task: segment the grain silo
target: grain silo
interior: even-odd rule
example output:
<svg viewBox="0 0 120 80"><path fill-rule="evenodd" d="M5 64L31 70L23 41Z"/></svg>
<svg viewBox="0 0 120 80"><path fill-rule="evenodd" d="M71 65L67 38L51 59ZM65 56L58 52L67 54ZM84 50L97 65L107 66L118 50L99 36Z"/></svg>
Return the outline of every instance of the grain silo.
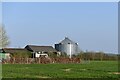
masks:
<svg viewBox="0 0 120 80"><path fill-rule="evenodd" d="M75 55L80 52L80 50L78 46L78 43L76 43L71 40L67 37L65 37L65 39L60 42L61 43L55 44L55 49L59 51L64 53L64 52L68 54L66 55L69 55L71 59L72 54L73 55Z"/></svg>

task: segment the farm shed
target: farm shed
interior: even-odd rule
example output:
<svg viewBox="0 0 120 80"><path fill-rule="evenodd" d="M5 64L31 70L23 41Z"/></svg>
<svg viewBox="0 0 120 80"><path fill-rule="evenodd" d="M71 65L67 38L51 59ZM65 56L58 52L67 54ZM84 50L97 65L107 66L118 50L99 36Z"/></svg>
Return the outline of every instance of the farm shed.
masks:
<svg viewBox="0 0 120 80"><path fill-rule="evenodd" d="M23 48L3 48L2 51L2 53L7 54L5 53L10 53L8 54L13 55L17 53L18 54L24 54L29 53L31 52ZM32 55L32 54L31 53L31 55ZM22 57L22 56L21 55L21 57Z"/></svg>
<svg viewBox="0 0 120 80"><path fill-rule="evenodd" d="M2 53L10 53L23 52L28 52L26 49L22 48L3 48L2 51Z"/></svg>
<svg viewBox="0 0 120 80"><path fill-rule="evenodd" d="M40 57L42 53L43 54L47 55L47 53L53 53L58 54L58 51L51 46L40 46L32 45L28 45L24 48L27 49L29 52L30 50L33 54L33 57Z"/></svg>

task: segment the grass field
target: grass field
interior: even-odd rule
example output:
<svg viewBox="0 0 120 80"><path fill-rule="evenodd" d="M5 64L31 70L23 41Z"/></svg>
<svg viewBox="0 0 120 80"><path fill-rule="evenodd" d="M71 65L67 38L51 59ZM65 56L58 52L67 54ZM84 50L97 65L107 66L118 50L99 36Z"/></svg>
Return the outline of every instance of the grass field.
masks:
<svg viewBox="0 0 120 80"><path fill-rule="evenodd" d="M3 78L118 78L118 75L120 75L118 72L118 62L116 61L91 61L91 62L76 64L3 64L2 67L3 75L2 73Z"/></svg>

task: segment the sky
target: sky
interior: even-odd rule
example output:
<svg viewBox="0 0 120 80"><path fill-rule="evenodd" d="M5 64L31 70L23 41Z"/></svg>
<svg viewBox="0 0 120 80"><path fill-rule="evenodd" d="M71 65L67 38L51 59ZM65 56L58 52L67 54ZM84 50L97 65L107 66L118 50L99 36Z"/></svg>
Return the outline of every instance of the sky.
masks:
<svg viewBox="0 0 120 80"><path fill-rule="evenodd" d="M2 3L0 1L0 25L2 22Z"/></svg>
<svg viewBox="0 0 120 80"><path fill-rule="evenodd" d="M65 36L69 37L72 40L78 43L81 50L86 51L86 50L91 51L100 51L114 53L118 53L118 11L118 7L117 3L113 2L6 2L2 3L2 21L5 26L6 31L11 43L8 47L24 47L29 44L36 45L51 45L53 46L54 44L59 42L64 39Z"/></svg>

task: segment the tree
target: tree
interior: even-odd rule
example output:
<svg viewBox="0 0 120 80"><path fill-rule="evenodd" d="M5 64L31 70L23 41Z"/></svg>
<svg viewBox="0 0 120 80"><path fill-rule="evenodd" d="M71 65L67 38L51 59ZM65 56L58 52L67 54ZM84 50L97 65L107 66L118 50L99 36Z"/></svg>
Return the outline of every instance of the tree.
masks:
<svg viewBox="0 0 120 80"><path fill-rule="evenodd" d="M99 57L99 58L102 62L104 56L104 52L100 51L99 53L98 51Z"/></svg>
<svg viewBox="0 0 120 80"><path fill-rule="evenodd" d="M84 52L82 51L79 53L78 53L77 57L82 58L80 59L84 59Z"/></svg>
<svg viewBox="0 0 120 80"><path fill-rule="evenodd" d="M0 48L3 48L9 45L10 43L9 39L6 33L5 29L3 25L0 25Z"/></svg>

